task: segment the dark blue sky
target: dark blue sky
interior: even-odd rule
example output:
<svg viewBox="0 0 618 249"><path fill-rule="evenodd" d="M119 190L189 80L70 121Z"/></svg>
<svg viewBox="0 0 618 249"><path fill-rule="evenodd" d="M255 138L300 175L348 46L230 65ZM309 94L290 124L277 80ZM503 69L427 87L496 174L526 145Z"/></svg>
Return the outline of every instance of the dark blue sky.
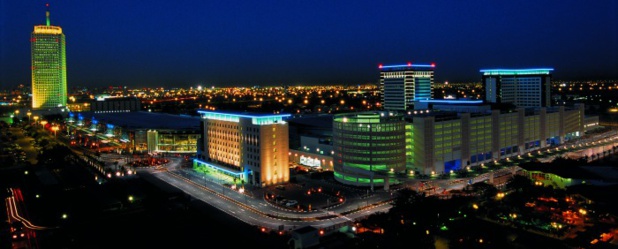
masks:
<svg viewBox="0 0 618 249"><path fill-rule="evenodd" d="M66 34L68 79L69 87L123 85L134 87L212 86L351 84L375 83L378 79L377 64L422 63L436 62L435 81L467 82L480 80L479 68L555 67L554 78L567 80L586 79L618 79L618 0L583 1L579 0L544 1L532 0L506 1L485 0L381 1L286 0L238 1L215 0L211 1L136 1L132 0L78 1L1 0L0 5L0 87L30 83L30 35L34 25L45 23L45 2L50 3L52 25L60 25Z"/></svg>

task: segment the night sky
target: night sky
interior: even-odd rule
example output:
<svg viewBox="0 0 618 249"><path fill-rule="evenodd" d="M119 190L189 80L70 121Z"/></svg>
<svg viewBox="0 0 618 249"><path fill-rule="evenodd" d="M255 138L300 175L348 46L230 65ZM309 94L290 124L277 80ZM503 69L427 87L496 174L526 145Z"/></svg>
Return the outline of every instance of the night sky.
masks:
<svg viewBox="0 0 618 249"><path fill-rule="evenodd" d="M553 67L555 80L572 80L618 79L618 0L600 0L590 1L572 0L552 1L525 0L513 1L477 0L389 1L292 0L232 1L219 0L207 1L137 1L133 0L75 1L0 0L0 88L11 87L18 84L30 85L30 36L34 25L45 24L45 2L50 3L52 25L61 26L66 36L67 46L67 74L69 88L80 86L94 87L126 85L130 87L251 86L350 84L376 83L378 79L378 64L436 63L435 81L465 82L480 81L479 68L510 68Z"/></svg>

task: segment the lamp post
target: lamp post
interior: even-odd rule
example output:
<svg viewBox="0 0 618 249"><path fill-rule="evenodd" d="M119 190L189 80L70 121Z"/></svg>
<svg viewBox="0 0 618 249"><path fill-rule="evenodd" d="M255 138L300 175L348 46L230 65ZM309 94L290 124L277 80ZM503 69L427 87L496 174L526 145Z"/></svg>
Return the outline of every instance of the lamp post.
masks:
<svg viewBox="0 0 618 249"><path fill-rule="evenodd" d="M54 132L55 139L57 137L56 134L56 133L59 128L58 126L53 126L52 129Z"/></svg>
<svg viewBox="0 0 618 249"><path fill-rule="evenodd" d="M34 115L36 116L33 117L34 121L34 122L35 127L38 123L39 116Z"/></svg>
<svg viewBox="0 0 618 249"><path fill-rule="evenodd" d="M30 110L29 109L27 113L26 113L28 117L28 123L31 123L31 119L30 118L32 114Z"/></svg>

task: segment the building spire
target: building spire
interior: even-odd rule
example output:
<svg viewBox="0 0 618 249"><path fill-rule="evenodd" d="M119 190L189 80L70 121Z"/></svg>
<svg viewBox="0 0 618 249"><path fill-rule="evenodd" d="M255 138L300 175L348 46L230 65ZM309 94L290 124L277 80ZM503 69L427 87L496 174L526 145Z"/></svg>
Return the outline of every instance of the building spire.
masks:
<svg viewBox="0 0 618 249"><path fill-rule="evenodd" d="M46 25L49 26L50 26L50 16L49 7L49 3L46 3Z"/></svg>

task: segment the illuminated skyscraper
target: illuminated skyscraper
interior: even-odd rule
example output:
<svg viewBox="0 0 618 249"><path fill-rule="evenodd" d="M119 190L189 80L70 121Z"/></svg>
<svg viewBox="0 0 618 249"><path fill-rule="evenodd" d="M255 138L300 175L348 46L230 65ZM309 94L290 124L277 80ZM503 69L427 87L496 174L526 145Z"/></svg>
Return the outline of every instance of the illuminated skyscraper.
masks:
<svg viewBox="0 0 618 249"><path fill-rule="evenodd" d="M50 26L50 13L48 8L46 14L46 25L36 25L31 35L31 50L32 92L32 108L36 109L60 107L66 106L67 102L66 56L65 45L65 37L60 26Z"/></svg>
<svg viewBox="0 0 618 249"><path fill-rule="evenodd" d="M410 63L402 65L380 65L380 83L382 98L382 105L385 110L402 110L413 109L414 101L419 100L427 100L433 98L433 90L434 72L435 64L415 64Z"/></svg>

